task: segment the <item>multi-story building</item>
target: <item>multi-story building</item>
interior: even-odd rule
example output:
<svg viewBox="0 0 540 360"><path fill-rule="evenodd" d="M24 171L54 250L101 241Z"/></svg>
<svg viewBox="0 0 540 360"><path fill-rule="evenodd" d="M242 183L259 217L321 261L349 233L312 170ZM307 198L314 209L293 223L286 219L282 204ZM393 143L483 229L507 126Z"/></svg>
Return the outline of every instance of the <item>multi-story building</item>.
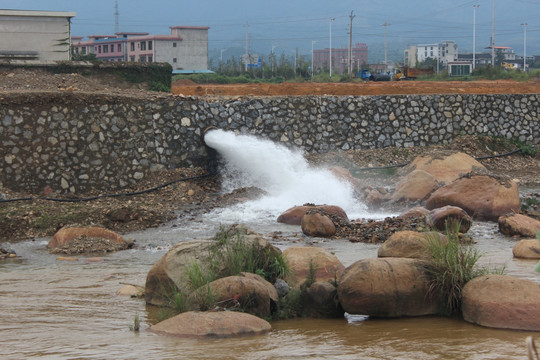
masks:
<svg viewBox="0 0 540 360"><path fill-rule="evenodd" d="M444 41L439 44L438 43L428 44L420 44L411 46L404 51L404 61L407 66L412 67L416 67L417 64L424 61L429 58L437 60L442 63L443 67L447 66L449 62L457 61L458 57L458 45L453 41Z"/></svg>
<svg viewBox="0 0 540 360"><path fill-rule="evenodd" d="M8 60L12 62L33 62L44 63L67 60L70 60L70 32L71 18L76 16L76 12L42 11L18 10L0 10L0 27L1 31L0 42L0 60Z"/></svg>
<svg viewBox="0 0 540 360"><path fill-rule="evenodd" d="M112 35L94 35L88 36L89 41L82 41L83 37L72 37L73 46L72 50L74 54L84 55L89 54L95 54L96 58L103 61L155 62L168 62L176 70L182 70L187 72L208 69L208 27L182 26L171 26L171 35L152 35L148 33L134 32L123 32Z"/></svg>
<svg viewBox="0 0 540 360"><path fill-rule="evenodd" d="M336 74L343 74L348 70L349 48L332 48L332 72ZM368 48L366 43L356 43L352 49L352 55L353 71L357 72L361 69L362 65L366 65L368 62ZM313 50L313 66L315 72L325 71L329 71L330 67L330 48Z"/></svg>

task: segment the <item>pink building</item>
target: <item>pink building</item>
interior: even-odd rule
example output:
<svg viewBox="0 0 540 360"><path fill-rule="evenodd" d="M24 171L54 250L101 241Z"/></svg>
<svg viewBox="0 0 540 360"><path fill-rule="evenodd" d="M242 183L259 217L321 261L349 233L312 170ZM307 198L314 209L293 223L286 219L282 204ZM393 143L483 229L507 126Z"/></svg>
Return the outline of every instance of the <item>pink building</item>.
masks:
<svg viewBox="0 0 540 360"><path fill-rule="evenodd" d="M208 70L208 27L182 26L171 26L171 35L152 35L140 32L123 32L112 35L94 35L88 36L89 41L82 41L83 37L72 37L72 51L74 55L95 54L96 58L103 61L157 62L169 62L174 70L183 70L187 71Z"/></svg>
<svg viewBox="0 0 540 360"><path fill-rule="evenodd" d="M348 66L348 48L332 48L332 72L339 75L346 73ZM353 72L358 72L361 68L362 65L368 64L368 48L366 43L357 43L353 46L352 50ZM329 72L330 66L330 48L315 50L313 52L313 65L315 73L322 71Z"/></svg>

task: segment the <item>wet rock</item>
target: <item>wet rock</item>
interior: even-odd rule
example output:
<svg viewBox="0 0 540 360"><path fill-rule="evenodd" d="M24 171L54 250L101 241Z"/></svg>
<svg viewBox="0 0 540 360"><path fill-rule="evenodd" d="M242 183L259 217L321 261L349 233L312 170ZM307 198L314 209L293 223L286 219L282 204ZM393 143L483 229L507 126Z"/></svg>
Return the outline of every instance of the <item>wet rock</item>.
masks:
<svg viewBox="0 0 540 360"><path fill-rule="evenodd" d="M430 257L426 250L429 241L436 241L447 242L448 240L446 236L437 232L419 232L407 230L399 231L390 236L390 238L384 242L378 250L378 257L414 258L421 259L426 259Z"/></svg>
<svg viewBox="0 0 540 360"><path fill-rule="evenodd" d="M370 219L366 221L359 220L346 224L339 224L335 237L340 237L349 239L352 242L379 243L385 242L392 234L398 231L407 230L418 231L420 232L425 231L429 228L427 224L424 215L420 217L410 217L406 218L398 217L388 217L383 220L378 221Z"/></svg>
<svg viewBox="0 0 540 360"><path fill-rule="evenodd" d="M421 201L427 198L431 193L437 189L439 185L434 176L423 170L414 170L396 184L396 188L391 198L392 202L398 202L403 201L410 202Z"/></svg>
<svg viewBox="0 0 540 360"><path fill-rule="evenodd" d="M184 337L207 338L205 337L218 338L222 338L265 334L271 330L271 325L265 320L250 314L233 311L201 312L190 311L175 316L150 327L150 331L160 334Z"/></svg>
<svg viewBox="0 0 540 360"><path fill-rule="evenodd" d="M332 214L344 220L345 221L349 221L348 217L346 213L341 207L332 205L321 205L305 204L301 206L296 206L291 208L287 210L278 217L277 222L292 225L301 225L302 218L309 210L314 209L320 209L330 214Z"/></svg>
<svg viewBox="0 0 540 360"><path fill-rule="evenodd" d="M331 218L321 213L317 212L311 212L311 209L302 217L301 224L302 231L305 235L313 237L329 237L333 236L336 232L336 228Z"/></svg>
<svg viewBox="0 0 540 360"><path fill-rule="evenodd" d="M524 237L535 237L537 232L540 231L540 221L525 215L512 213L500 216L498 220L498 224L500 232L506 235L511 236L518 235Z"/></svg>
<svg viewBox="0 0 540 360"><path fill-rule="evenodd" d="M462 298L462 313L465 321L487 327L533 331L540 331L540 284L527 280L505 275L484 275L476 278L468 282L463 289Z"/></svg>
<svg viewBox="0 0 540 360"><path fill-rule="evenodd" d="M536 239L524 239L519 241L514 245L513 250L513 255L515 258L530 259L540 259L540 250L539 241Z"/></svg>
<svg viewBox="0 0 540 360"><path fill-rule="evenodd" d="M475 219L493 221L497 221L500 216L510 212L517 212L520 208L520 202L518 188L517 184L513 181L506 178L489 175L474 174L470 174L456 180L450 184L436 190L429 198L426 203L426 208L431 210L437 208L449 205L460 207Z"/></svg>
<svg viewBox="0 0 540 360"><path fill-rule="evenodd" d="M427 217L428 219L428 223L432 225L436 229L440 231L453 231L458 228L460 233L466 233L472 225L472 218L467 213L467 212L460 208L455 206L445 206L443 207L434 209L430 211Z"/></svg>
<svg viewBox="0 0 540 360"><path fill-rule="evenodd" d="M103 253L126 249L132 246L132 242L124 239L123 237L115 232L99 227L65 227L61 229L52 237L47 246L53 254L73 254L96 253Z"/></svg>
<svg viewBox="0 0 540 360"><path fill-rule="evenodd" d="M58 261L77 261L80 260L76 257L69 257L63 256L59 256L55 259Z"/></svg>
<svg viewBox="0 0 540 360"><path fill-rule="evenodd" d="M376 317L395 317L432 315L438 313L438 303L428 296L428 276L421 261L413 259L399 258L379 258L358 261L346 269L338 284L338 296L344 310L351 314L361 314Z"/></svg>
<svg viewBox="0 0 540 360"><path fill-rule="evenodd" d="M144 296L144 287L140 286L132 285L125 285L117 291L116 295L119 296L123 296L133 298L140 298Z"/></svg>
<svg viewBox="0 0 540 360"><path fill-rule="evenodd" d="M417 217L423 217L429 214L429 210L424 207L420 206L416 206L408 210L400 215L401 218L406 219Z"/></svg>
<svg viewBox="0 0 540 360"><path fill-rule="evenodd" d="M302 306L303 304L302 314L306 316L318 318L334 318L343 317L344 311L339 301L337 294L337 289L332 283L317 281L312 284L309 288L307 288L303 297Z"/></svg>
<svg viewBox="0 0 540 360"><path fill-rule="evenodd" d="M5 249L2 247L0 247L0 260L1 260L18 257L17 256L14 250L9 249Z"/></svg>
<svg viewBox="0 0 540 360"><path fill-rule="evenodd" d="M277 279L275 283L274 282L274 286L277 292L279 297L282 297L288 294L290 290L289 284L284 280L282 279Z"/></svg>
<svg viewBox="0 0 540 360"><path fill-rule="evenodd" d="M431 154L417 157L412 162L407 168L406 171L410 172L414 170L422 170L430 174L441 184L448 184L462 176L471 172L471 171L480 169L487 170L484 166L472 157L466 154L460 152L444 151L438 151Z"/></svg>
<svg viewBox="0 0 540 360"><path fill-rule="evenodd" d="M278 295L276 290L273 285L260 276L255 274L243 273L238 276L229 276L213 281L192 293L189 297L191 303L197 304L197 298L207 296L209 290L220 309L237 309L247 313L262 317L269 317L273 311L277 310ZM193 310L199 310L197 307Z"/></svg>
<svg viewBox="0 0 540 360"><path fill-rule="evenodd" d="M288 248L283 251L283 255L286 259L290 267L291 273L286 279L288 284L293 287L298 287L305 282L312 271L315 278L311 280L323 282L335 282L341 275L345 268L336 256L324 249L317 247L297 247L293 246Z"/></svg>

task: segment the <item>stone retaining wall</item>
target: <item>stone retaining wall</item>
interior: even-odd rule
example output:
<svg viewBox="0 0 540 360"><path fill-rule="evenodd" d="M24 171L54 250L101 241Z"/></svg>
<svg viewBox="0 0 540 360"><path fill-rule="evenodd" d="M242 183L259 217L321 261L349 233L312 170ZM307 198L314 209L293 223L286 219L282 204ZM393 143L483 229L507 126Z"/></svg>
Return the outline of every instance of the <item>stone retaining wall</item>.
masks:
<svg viewBox="0 0 540 360"><path fill-rule="evenodd" d="M0 182L10 189L40 192L46 185L61 193L73 193L97 188L107 192L116 191L143 178L153 169L207 165L206 149L202 141L202 133L210 126L253 134L303 149L307 152L321 152L394 146L407 147L449 142L458 135L467 134L496 135L538 145L540 137L539 110L540 106L539 95L430 95L341 97L335 96L281 97L223 99L201 99L160 95L144 98L68 93L1 94L0 123Z"/></svg>

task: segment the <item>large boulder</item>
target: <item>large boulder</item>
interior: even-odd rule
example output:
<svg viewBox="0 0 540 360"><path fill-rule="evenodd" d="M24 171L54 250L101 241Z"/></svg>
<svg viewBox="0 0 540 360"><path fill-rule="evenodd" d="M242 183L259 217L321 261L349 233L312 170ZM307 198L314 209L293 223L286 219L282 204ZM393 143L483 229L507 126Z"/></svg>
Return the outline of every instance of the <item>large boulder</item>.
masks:
<svg viewBox="0 0 540 360"><path fill-rule="evenodd" d="M132 246L132 242L125 239L119 234L113 231L99 227L64 227L55 233L46 246L54 253L63 253L67 254L84 253L107 252L126 249Z"/></svg>
<svg viewBox="0 0 540 360"><path fill-rule="evenodd" d="M426 208L431 210L449 205L456 206L464 210L475 219L493 221L497 221L500 216L509 212L520 210L520 201L517 183L511 180L484 174L471 174L460 178L450 184L436 190L429 198L426 203Z"/></svg>
<svg viewBox="0 0 540 360"><path fill-rule="evenodd" d="M515 258L530 259L540 259L540 250L539 241L536 239L524 239L519 241L514 245L513 250L513 255Z"/></svg>
<svg viewBox="0 0 540 360"><path fill-rule="evenodd" d="M192 289L186 271L190 267L197 265L203 272L211 266L216 266L216 256L224 251L223 242L212 239L185 242L181 242L172 247L163 257L158 260L150 270L147 276L145 290L145 299L147 303L160 306L170 306L175 294L180 292L186 295L197 289ZM238 225L233 225L221 231L219 236L223 236L231 241L240 241L246 245L255 246L261 257L281 254L280 250L272 245L258 233ZM221 273L223 269L213 269L216 273Z"/></svg>
<svg viewBox="0 0 540 360"><path fill-rule="evenodd" d="M428 241L436 241L447 242L448 240L446 236L437 232L427 232L425 233L413 231L405 230L396 232L389 237L381 246L378 250L378 257L395 257L424 259L428 259L429 255L427 251Z"/></svg>
<svg viewBox="0 0 540 360"><path fill-rule="evenodd" d="M216 245L214 241L206 240L196 240L198 241L180 242L174 246L154 264L147 275L145 287L145 301L149 304L160 306L170 306L175 293L181 292L185 294L189 292L189 280L186 274L186 268L196 263L203 267L207 262L211 255L211 247Z"/></svg>
<svg viewBox="0 0 540 360"><path fill-rule="evenodd" d="M412 208L399 215L399 217L403 219L418 218L424 217L429 214L429 210L421 206L416 206Z"/></svg>
<svg viewBox="0 0 540 360"><path fill-rule="evenodd" d="M463 289L462 296L462 308L463 318L468 322L488 327L533 331L540 331L540 284L527 280L505 275L484 275L476 278L468 282Z"/></svg>
<svg viewBox="0 0 540 360"><path fill-rule="evenodd" d="M343 309L350 314L359 314L377 317L395 317L433 315L438 313L439 303L429 295L429 286L428 277L422 261L404 258L379 258L360 260L346 269L338 284L338 295Z"/></svg>
<svg viewBox="0 0 540 360"><path fill-rule="evenodd" d="M246 313L231 311L201 312L190 311L175 316L151 326L149 330L156 333L161 334L182 337L203 338L207 337L216 338L222 338L264 334L271 330L271 326L267 321L253 315Z"/></svg>
<svg viewBox="0 0 540 360"><path fill-rule="evenodd" d="M331 218L323 213L315 212L311 213L311 210L302 217L301 224L302 231L305 235L313 237L329 237L333 236L336 232L336 227Z"/></svg>
<svg viewBox="0 0 540 360"><path fill-rule="evenodd" d="M316 209L320 209L328 213L336 216L342 219L347 222L349 221L348 217L346 213L341 207L333 205L314 205L307 204L300 206L295 206L289 209L284 212L277 218L277 222L292 225L301 225L302 218L309 210Z"/></svg>
<svg viewBox="0 0 540 360"><path fill-rule="evenodd" d="M512 214L508 214L500 216L498 220L498 224L500 232L506 235L511 236L518 235L524 237L535 237L537 232L540 231L540 221L522 214L510 213Z"/></svg>
<svg viewBox="0 0 540 360"><path fill-rule="evenodd" d="M443 207L434 209L430 211L427 218L429 223L436 229L440 231L455 231L459 226L459 233L466 233L472 225L472 218L468 215L466 211L458 207L449 205Z"/></svg>
<svg viewBox="0 0 540 360"><path fill-rule="evenodd" d="M414 170L398 182L395 190L391 197L392 202L397 202L401 201L412 202L421 201L427 198L431 193L437 189L439 185L434 176L423 170Z"/></svg>
<svg viewBox="0 0 540 360"><path fill-rule="evenodd" d="M324 249L316 247L289 247L282 252L290 268L290 274L286 279L290 286L297 287L304 283L312 271L316 281L323 282L334 282L340 278L345 268L336 256Z"/></svg>
<svg viewBox="0 0 540 360"><path fill-rule="evenodd" d="M416 170L422 170L430 174L441 184L448 184L462 176L478 169L487 170L484 166L472 157L466 154L460 152L442 151L438 151L430 154L416 157L406 169L407 173Z"/></svg>
<svg viewBox="0 0 540 360"><path fill-rule="evenodd" d="M212 282L200 289L198 289L190 295L191 302L197 304L197 297L201 296L204 297L210 292L214 301L222 308L237 308L241 309L245 312L262 317L269 317L273 311L277 308L278 299L278 295L274 286L259 275L247 273L243 273L240 275L221 278Z"/></svg>

